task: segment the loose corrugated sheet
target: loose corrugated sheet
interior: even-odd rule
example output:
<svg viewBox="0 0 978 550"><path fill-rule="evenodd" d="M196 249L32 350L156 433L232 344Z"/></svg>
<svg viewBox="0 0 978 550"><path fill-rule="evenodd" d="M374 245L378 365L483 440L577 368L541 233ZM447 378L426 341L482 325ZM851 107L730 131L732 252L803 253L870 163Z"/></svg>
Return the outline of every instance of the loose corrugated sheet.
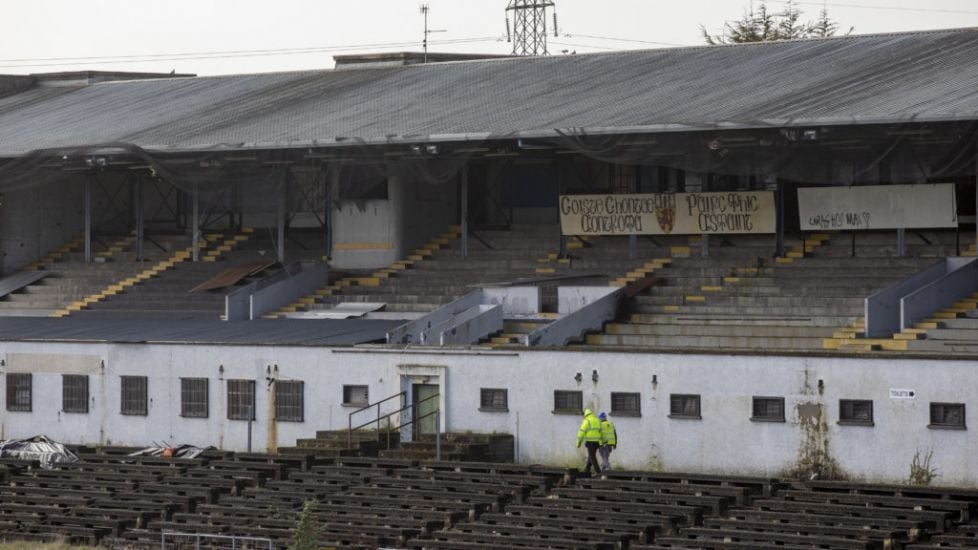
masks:
<svg viewBox="0 0 978 550"><path fill-rule="evenodd" d="M339 346L384 341L386 333L405 321L351 319L347 320L318 319L314 320L263 320L236 322L201 320L183 320L179 321L127 319L120 320L31 318L0 318L0 341L52 341L75 342L235 344Z"/></svg>
<svg viewBox="0 0 978 550"><path fill-rule="evenodd" d="M353 137L371 142L482 139L489 137L544 137L562 128L599 134L822 124L862 124L907 121L978 120L978 32L974 28L730 46L701 47L356 69L101 83L77 88L39 88L0 99L0 156L16 156L41 148L78 147L106 143L131 143L152 151L348 144Z"/></svg>

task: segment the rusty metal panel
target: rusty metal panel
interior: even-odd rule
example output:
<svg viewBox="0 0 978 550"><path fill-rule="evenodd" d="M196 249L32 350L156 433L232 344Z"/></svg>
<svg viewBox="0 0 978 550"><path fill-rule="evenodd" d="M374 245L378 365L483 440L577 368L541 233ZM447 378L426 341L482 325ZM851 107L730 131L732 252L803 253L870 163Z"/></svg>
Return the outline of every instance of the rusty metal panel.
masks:
<svg viewBox="0 0 978 550"><path fill-rule="evenodd" d="M190 292L199 292L222 289L233 286L242 280L250 276L260 272L276 264L276 261L257 261L237 265L229 268L193 288Z"/></svg>

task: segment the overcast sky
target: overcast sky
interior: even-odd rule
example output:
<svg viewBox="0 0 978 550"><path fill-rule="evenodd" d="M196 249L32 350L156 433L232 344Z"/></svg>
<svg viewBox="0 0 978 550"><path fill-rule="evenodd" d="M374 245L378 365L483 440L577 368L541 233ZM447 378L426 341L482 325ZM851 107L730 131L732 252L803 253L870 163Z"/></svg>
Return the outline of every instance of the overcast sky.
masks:
<svg viewBox="0 0 978 550"><path fill-rule="evenodd" d="M382 51L420 50L424 24L416 0L0 0L0 73L12 74L87 69L197 73L201 75L329 68L334 54ZM739 18L748 0L555 0L561 37L550 37L552 55L565 50L581 53L626 49L667 47L642 41L678 45L701 45L700 24L717 33L726 21ZM827 2L830 14L845 29L853 27L858 34L923 29L978 27L978 0L837 0ZM431 29L447 31L432 34L430 51L509 53L512 45L505 43L505 8L510 0L429 0ZM799 2L809 18L816 17L822 2ZM768 1L770 8L783 8L783 2Z"/></svg>

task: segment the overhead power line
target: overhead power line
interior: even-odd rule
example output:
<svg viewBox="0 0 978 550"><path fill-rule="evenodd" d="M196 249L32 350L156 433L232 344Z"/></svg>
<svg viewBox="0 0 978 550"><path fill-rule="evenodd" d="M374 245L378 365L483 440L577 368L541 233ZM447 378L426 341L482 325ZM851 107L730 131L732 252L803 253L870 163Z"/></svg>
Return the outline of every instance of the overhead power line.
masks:
<svg viewBox="0 0 978 550"><path fill-rule="evenodd" d="M578 48L589 48L605 50L620 50L620 48L611 47L594 45L581 44L561 42L550 41L550 43L556 45L573 47Z"/></svg>
<svg viewBox="0 0 978 550"><path fill-rule="evenodd" d="M853 8L856 9L871 9L897 11L918 12L950 14L978 15L978 11L970 10L930 8L917 8L897 6L870 5L864 4L839 3L831 2L805 1L793 1L792 3L798 5L806 5L824 7ZM778 3L787 4L787 0L772 0Z"/></svg>
<svg viewBox="0 0 978 550"><path fill-rule="evenodd" d="M68 57L31 58L17 59L0 59L0 68L37 67L71 65L137 63L161 61L168 61L254 57L310 54L327 52L417 46L417 41L404 42L376 43L296 48L267 49L255 50L232 50L151 54ZM431 41L428 43L447 45L497 41L501 41L501 37L481 37L477 38L465 38Z"/></svg>
<svg viewBox="0 0 978 550"><path fill-rule="evenodd" d="M676 46L683 47L690 46L687 44L671 43L654 41L620 38L600 36L573 33L563 35L568 38L587 38L608 41L625 42L643 44L666 46Z"/></svg>

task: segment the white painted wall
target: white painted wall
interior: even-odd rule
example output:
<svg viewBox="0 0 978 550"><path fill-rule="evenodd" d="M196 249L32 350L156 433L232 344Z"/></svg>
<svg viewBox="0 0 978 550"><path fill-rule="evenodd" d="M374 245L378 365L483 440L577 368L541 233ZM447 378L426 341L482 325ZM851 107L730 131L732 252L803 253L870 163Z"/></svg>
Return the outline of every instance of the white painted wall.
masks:
<svg viewBox="0 0 978 550"><path fill-rule="evenodd" d="M934 452L932 463L939 473L935 483L968 486L978 483L978 442L970 433L975 429L978 386L973 383L976 362L928 359L605 353L572 351L414 351L304 347L156 345L6 342L0 344L4 372L34 368L34 412L4 412L0 428L3 438L44 434L65 442L139 445L162 440L243 450L246 440L246 422L226 420L226 379L243 378L257 380L258 419L254 426L255 449L268 446L268 369L278 365L278 378L305 380L306 422L277 424L277 445L293 445L296 438L312 437L317 429L345 429L351 409L341 405L343 384L367 384L372 402L396 393L422 375L443 387L444 426L450 431L518 433L519 461L583 466L584 453L573 446L580 417L552 414L554 389L584 391L585 406L609 411L611 391L641 393L642 417L614 417L621 441L613 460L617 467L778 476L795 467L807 441L798 406L819 402L827 412L824 440L829 454L851 479L898 482L906 479L915 452ZM91 376L92 412L87 415L60 414L61 382L57 365L70 366L75 356L97 357L105 366ZM210 377L211 413L208 419L180 418L179 377ZM149 417L119 416L119 375L149 375ZM930 401L966 403L968 430L928 429ZM875 427L838 426L838 399L873 399ZM787 423L751 422L751 396L784 396ZM702 420L669 419L669 395L673 393L701 394ZM509 389L509 412L479 412L479 389L485 387ZM889 388L912 388L918 397L912 400L890 400ZM599 383L591 382L591 370L598 370ZM582 373L582 383L574 381L576 372Z"/></svg>
<svg viewBox="0 0 978 550"><path fill-rule="evenodd" d="M405 163L394 162L389 165L388 200L336 201L332 215L333 245L332 266L341 269L369 269L385 267L407 255L458 222L458 183L454 180L431 184L423 175L431 171L436 173L448 169L408 167ZM342 244L390 245L390 248L369 248L342 251ZM420 164L427 161L409 161Z"/></svg>

